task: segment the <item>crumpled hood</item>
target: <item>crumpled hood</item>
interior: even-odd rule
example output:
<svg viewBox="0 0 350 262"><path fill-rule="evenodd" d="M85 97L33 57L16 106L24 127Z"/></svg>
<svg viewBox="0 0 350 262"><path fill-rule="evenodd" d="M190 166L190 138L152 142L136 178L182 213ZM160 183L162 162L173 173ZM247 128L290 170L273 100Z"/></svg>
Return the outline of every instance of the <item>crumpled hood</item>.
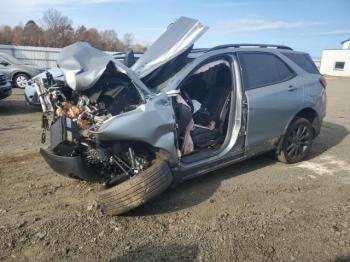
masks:
<svg viewBox="0 0 350 262"><path fill-rule="evenodd" d="M151 73L168 62L177 57L193 46L194 42L208 30L208 27L201 24L198 20L186 17L181 17L173 23L169 25L167 29L146 51L131 68L140 78L144 78Z"/></svg>
<svg viewBox="0 0 350 262"><path fill-rule="evenodd" d="M57 61L58 66L63 71L67 85L77 91L83 91L89 89L95 85L107 68L107 66L114 67L116 71L126 75L133 81L133 83L145 93L151 93L149 90L133 71L120 62L116 60L110 55L98 49L91 47L89 43L81 42L77 42L69 46L63 48Z"/></svg>
<svg viewBox="0 0 350 262"><path fill-rule="evenodd" d="M63 48L57 61L58 66L64 73L67 84L73 89L78 91L82 91L91 88L98 80L106 69L108 63L113 62L117 70L123 72L121 73L126 73L126 70L122 64L114 60L112 56L105 53L97 49L90 46L90 44L82 42L77 42L73 44L64 48Z"/></svg>
<svg viewBox="0 0 350 262"><path fill-rule="evenodd" d="M166 30L147 50L133 66L129 68L120 62L114 59L113 56L102 51L92 47L87 43L79 42L63 48L57 61L58 65L64 73L67 84L74 90L81 91L91 88L97 82L108 66L114 66L117 71L125 74L139 87L149 93L151 93L140 79L142 79L164 65L182 54L192 47L194 43L208 28L202 24L197 20L185 17L181 17L172 24Z"/></svg>

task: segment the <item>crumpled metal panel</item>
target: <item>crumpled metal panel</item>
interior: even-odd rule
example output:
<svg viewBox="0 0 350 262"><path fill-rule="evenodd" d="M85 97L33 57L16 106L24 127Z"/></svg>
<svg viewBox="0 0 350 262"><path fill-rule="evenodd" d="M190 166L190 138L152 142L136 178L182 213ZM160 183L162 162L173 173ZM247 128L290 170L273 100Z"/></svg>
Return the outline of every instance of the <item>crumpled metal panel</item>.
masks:
<svg viewBox="0 0 350 262"><path fill-rule="evenodd" d="M143 84L135 73L123 64L115 60L112 55L107 54L102 51L95 48L91 47L89 43L81 42L77 42L69 46L63 48L57 61L58 66L63 72L67 83L73 90L80 91L86 90L94 86L94 85L105 71L108 64L112 62L118 71L127 75L139 88L148 93L150 92L147 87Z"/></svg>
<svg viewBox="0 0 350 262"><path fill-rule="evenodd" d="M67 84L73 89L78 91L85 90L93 86L104 72L108 63L111 59L110 56L90 46L90 44L82 42L78 42L64 48L63 48L57 61L58 66L64 72Z"/></svg>
<svg viewBox="0 0 350 262"><path fill-rule="evenodd" d="M140 105L137 109L118 115L114 116L103 123L97 132L94 132L99 140L106 141L117 141L128 140L144 142L158 148L165 150L169 155L169 162L174 163L177 161L177 154L175 144L175 134L174 136L175 124L174 113L168 97L165 93L161 93L145 104Z"/></svg>
<svg viewBox="0 0 350 262"><path fill-rule="evenodd" d="M204 26L197 20L185 17L181 17L168 27L168 28L147 50L138 60L131 68L141 79L146 76L155 70L184 52L185 51L192 46L197 39L208 30L208 27Z"/></svg>

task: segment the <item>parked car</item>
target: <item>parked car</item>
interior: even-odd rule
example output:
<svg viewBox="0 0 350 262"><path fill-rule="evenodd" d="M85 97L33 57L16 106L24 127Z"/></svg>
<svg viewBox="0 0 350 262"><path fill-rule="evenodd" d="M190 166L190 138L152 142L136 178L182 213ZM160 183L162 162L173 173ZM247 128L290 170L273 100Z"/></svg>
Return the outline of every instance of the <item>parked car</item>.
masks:
<svg viewBox="0 0 350 262"><path fill-rule="evenodd" d="M6 75L7 80L11 82L14 87L21 88L25 88L27 81L31 78L44 71L45 70L35 65L25 64L23 63L19 60L5 53L0 53L0 72Z"/></svg>
<svg viewBox="0 0 350 262"><path fill-rule="evenodd" d="M11 95L12 91L12 89L11 85L6 79L5 75L0 73L0 100L1 100Z"/></svg>
<svg viewBox="0 0 350 262"><path fill-rule="evenodd" d="M40 149L41 154L52 169L63 176L104 184L98 198L102 209L109 214L121 214L141 205L166 190L169 186L265 152L273 151L279 160L285 163L295 163L306 158L314 139L319 133L326 110L326 82L312 62L308 54L280 45L232 44L206 49L193 49L193 43L208 29L197 20L181 17L165 31L130 68L86 43L76 43L63 49L57 63L64 74L64 80L57 81L48 73L45 78L34 78L43 109L43 128L50 131L50 147ZM42 138L44 143L46 136L44 131Z"/></svg>
<svg viewBox="0 0 350 262"><path fill-rule="evenodd" d="M25 99L29 105L36 107L41 107L40 101L38 96L37 93L36 88L31 78L29 81L28 79L26 86L25 85L24 95ZM64 81L64 76L63 71L57 68L52 68L37 75L34 77L41 78L46 78L46 74L48 73L52 76L57 80L61 80Z"/></svg>

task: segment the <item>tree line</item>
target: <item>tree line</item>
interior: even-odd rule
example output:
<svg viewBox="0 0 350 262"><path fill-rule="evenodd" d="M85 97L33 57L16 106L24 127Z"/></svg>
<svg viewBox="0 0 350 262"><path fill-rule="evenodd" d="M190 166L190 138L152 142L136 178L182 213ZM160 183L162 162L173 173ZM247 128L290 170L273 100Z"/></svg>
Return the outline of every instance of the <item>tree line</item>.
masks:
<svg viewBox="0 0 350 262"><path fill-rule="evenodd" d="M58 11L53 9L49 9L42 14L41 25L32 20L28 21L24 26L18 25L13 27L6 25L0 26L0 44L35 46L54 47L61 48L78 41L89 42L93 47L107 51L119 51L124 52L131 48L135 51L144 51L145 47L142 45L137 43L133 43L134 38L130 32L123 35L122 39L119 38L117 33L113 30L109 30L99 31L94 28L87 28L83 25L73 28L72 24L73 24L72 20Z"/></svg>

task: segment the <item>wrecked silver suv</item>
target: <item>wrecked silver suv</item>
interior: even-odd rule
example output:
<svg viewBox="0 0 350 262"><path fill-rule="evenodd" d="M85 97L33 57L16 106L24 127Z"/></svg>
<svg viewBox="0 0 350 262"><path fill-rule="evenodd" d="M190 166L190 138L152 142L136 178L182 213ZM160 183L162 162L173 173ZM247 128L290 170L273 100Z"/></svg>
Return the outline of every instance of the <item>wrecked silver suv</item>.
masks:
<svg viewBox="0 0 350 262"><path fill-rule="evenodd" d="M100 204L107 213L120 214L138 206L159 194L171 185L242 160L262 152L274 150L281 161L291 163L303 160L309 152L312 141L318 134L325 112L325 82L307 55L284 46L241 44L221 46L210 49L193 49L193 43L208 29L196 20L182 17L167 28L167 30L130 68L86 43L77 43L63 49L58 62L63 76L54 78L49 72L44 76L36 77L33 81L44 112L42 142L46 141L46 131L50 129L50 147L41 150L41 154L54 171L68 177L101 183L104 187L100 192Z"/></svg>

